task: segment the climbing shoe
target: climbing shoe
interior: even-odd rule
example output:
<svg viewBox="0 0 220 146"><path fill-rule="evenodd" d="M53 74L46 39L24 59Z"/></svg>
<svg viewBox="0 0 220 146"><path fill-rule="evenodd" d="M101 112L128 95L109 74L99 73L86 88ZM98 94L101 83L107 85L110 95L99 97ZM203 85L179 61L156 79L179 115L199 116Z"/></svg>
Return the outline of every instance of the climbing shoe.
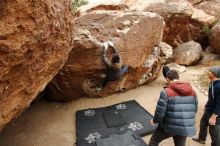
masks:
<svg viewBox="0 0 220 146"><path fill-rule="evenodd" d="M194 137L196 138L193 137L192 139L197 142L201 144L205 144L205 141L200 139L199 137Z"/></svg>

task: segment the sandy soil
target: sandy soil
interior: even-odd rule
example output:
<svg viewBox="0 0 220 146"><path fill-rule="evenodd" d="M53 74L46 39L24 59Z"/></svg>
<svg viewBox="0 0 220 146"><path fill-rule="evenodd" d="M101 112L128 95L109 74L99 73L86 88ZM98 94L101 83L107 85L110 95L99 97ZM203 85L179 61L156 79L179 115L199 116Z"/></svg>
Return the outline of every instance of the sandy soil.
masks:
<svg viewBox="0 0 220 146"><path fill-rule="evenodd" d="M0 135L0 146L75 146L76 140L75 115L75 111L82 109L100 107L106 106L118 103L124 101L135 99L137 101L153 115L155 108L161 88L164 86L165 81L163 77L159 77L156 81L148 85L142 86L124 93L116 94L103 98L98 98L94 99L90 98L85 98L77 99L69 103L60 103L48 102L42 99L39 101L33 104L18 118L9 124L3 131ZM197 89L197 88L193 83L195 76L203 72L204 68L193 67L191 68L187 68L187 72L181 73L181 80L183 80L191 82L198 95L199 99L199 108L196 119L197 120L196 125L197 129L199 129L199 122L201 117L203 113L204 106L207 100L207 97ZM206 145L201 145L194 142L189 137L187 140L187 146L210 146L210 138L209 136ZM162 142L159 146L174 146L172 139L171 138ZM142 138L148 143L150 136L151 135Z"/></svg>

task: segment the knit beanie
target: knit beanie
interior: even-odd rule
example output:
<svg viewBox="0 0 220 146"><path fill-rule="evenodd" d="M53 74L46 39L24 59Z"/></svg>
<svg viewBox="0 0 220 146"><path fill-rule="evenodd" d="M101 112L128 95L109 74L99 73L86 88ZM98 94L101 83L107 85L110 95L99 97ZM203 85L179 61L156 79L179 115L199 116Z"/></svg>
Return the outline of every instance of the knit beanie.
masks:
<svg viewBox="0 0 220 146"><path fill-rule="evenodd" d="M215 77L220 78L220 67L216 67L218 66L214 67L210 67L209 69L210 73L211 71L212 73Z"/></svg>

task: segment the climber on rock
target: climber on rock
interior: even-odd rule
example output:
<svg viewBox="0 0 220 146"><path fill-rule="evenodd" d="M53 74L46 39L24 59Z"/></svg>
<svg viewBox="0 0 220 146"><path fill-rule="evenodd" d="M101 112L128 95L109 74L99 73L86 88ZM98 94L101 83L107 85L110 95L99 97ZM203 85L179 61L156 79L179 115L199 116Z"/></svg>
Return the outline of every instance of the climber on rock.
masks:
<svg viewBox="0 0 220 146"><path fill-rule="evenodd" d="M106 69L105 71L105 75L106 75L104 79L101 84L101 88L104 88L106 84L110 81L114 81L119 80L128 72L128 66L123 66L122 64L122 60L117 49L113 44L111 41L109 41L103 44L102 58L102 62L104 63ZM107 54L108 48L111 48L113 52L112 55L111 60L108 59Z"/></svg>

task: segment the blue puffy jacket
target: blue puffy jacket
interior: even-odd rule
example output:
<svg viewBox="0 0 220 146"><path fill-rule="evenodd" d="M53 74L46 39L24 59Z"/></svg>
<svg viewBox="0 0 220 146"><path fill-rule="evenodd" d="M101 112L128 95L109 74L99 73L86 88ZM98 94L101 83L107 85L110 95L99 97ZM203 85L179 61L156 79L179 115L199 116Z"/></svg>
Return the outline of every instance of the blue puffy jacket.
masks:
<svg viewBox="0 0 220 146"><path fill-rule="evenodd" d="M195 116L197 111L198 103L197 97L190 84L185 82L176 81L171 83L168 87L161 91L159 100L158 101L153 121L155 122L153 123L159 123L159 126L166 132L175 135L187 136L191 136L195 135L196 132L195 127Z"/></svg>

